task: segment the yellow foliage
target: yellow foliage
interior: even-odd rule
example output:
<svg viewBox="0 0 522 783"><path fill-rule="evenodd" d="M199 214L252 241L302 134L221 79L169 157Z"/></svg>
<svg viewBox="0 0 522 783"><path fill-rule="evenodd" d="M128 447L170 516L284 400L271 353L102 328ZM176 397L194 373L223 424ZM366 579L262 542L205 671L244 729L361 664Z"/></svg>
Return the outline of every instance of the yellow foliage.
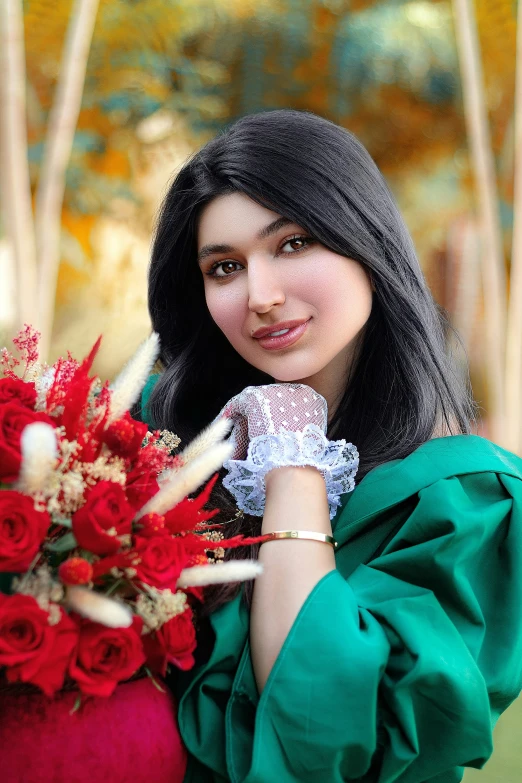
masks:
<svg viewBox="0 0 522 783"><path fill-rule="evenodd" d="M513 113L515 81L516 39L516 3L512 0L475 0L475 4L489 108L493 118L492 127L493 143L496 154L500 152L504 140L507 127Z"/></svg>
<svg viewBox="0 0 522 783"><path fill-rule="evenodd" d="M96 221L96 216L77 213L64 208L62 212L62 225L64 229L74 236L88 257L91 252L91 233Z"/></svg>
<svg viewBox="0 0 522 783"><path fill-rule="evenodd" d="M81 270L65 262L60 264L57 283L56 300L57 305L71 304L75 298L78 298L89 282L90 276L86 270Z"/></svg>

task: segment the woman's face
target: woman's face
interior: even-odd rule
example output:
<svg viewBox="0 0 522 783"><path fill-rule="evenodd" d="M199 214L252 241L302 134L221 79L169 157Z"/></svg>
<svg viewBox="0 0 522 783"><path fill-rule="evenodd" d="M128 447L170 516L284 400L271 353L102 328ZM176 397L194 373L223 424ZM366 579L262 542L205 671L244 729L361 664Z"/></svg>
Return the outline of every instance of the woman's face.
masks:
<svg viewBox="0 0 522 783"><path fill-rule="evenodd" d="M325 396L331 409L344 389L357 338L369 318L372 304L372 290L369 276L359 263L333 252L322 245L299 226L255 202L243 194L237 192L215 198L202 210L198 227L198 261L203 275L206 300L212 318L234 348L247 362L280 382L303 382ZM271 332L284 330L287 321L291 330L278 337L259 337L256 333L265 326Z"/></svg>

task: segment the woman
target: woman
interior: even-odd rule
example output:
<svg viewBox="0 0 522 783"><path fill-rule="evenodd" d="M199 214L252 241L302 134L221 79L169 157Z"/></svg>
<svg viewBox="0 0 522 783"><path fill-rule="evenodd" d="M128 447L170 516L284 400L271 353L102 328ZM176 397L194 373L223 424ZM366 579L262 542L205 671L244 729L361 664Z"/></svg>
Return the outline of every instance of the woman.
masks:
<svg viewBox="0 0 522 783"><path fill-rule="evenodd" d="M522 460L470 432L475 408L445 351L445 323L424 281L408 232L380 173L364 148L349 132L313 114L275 110L243 118L189 160L172 183L159 218L150 271L150 310L154 329L161 335L163 372L149 383L144 412L153 425L172 429L186 442L222 410L235 421L236 452L223 473L230 495L222 487L212 500L229 520L237 506L244 511L225 531L269 534L290 530L261 544L258 555L265 569L252 590L234 595L217 592L207 626L207 655L177 684L180 730L190 756L185 780L245 783L362 781L451 783L461 780L464 766L482 767L492 751L492 725L522 688ZM308 453L304 433L317 438ZM298 457L288 459L288 443Z"/></svg>

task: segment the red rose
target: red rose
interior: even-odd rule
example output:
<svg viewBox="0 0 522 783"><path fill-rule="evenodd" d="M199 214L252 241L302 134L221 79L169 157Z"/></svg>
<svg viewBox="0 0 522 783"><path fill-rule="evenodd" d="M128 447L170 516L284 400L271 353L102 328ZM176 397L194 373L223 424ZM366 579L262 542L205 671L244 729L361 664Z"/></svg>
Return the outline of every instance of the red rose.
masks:
<svg viewBox="0 0 522 783"><path fill-rule="evenodd" d="M144 437L148 431L148 426L133 419L128 411L124 415L124 416L112 422L103 434L102 439L103 441L113 453L122 457L131 459L134 458L141 447Z"/></svg>
<svg viewBox="0 0 522 783"><path fill-rule="evenodd" d="M7 377L0 379L0 404L14 401L18 401L21 405L33 409L36 402L37 395L34 383L26 382L20 379Z"/></svg>
<svg viewBox="0 0 522 783"><path fill-rule="evenodd" d="M101 481L88 492L85 505L78 510L72 517L72 529L78 544L87 551L100 555L108 555L116 553L122 544L119 536L131 533L131 524L135 511L128 502L123 489L118 483L107 481Z"/></svg>
<svg viewBox="0 0 522 783"><path fill-rule="evenodd" d="M132 556L131 560L136 571L136 578L144 582L160 589L168 588L174 590L182 570L188 565L189 556L183 544L182 539L160 534L155 536L136 536L134 548L137 557Z"/></svg>
<svg viewBox="0 0 522 783"><path fill-rule="evenodd" d="M47 533L51 520L46 511L37 511L34 506L34 501L29 497L16 491L4 490L0 492L0 572L22 572L26 570L35 556Z"/></svg>
<svg viewBox="0 0 522 783"><path fill-rule="evenodd" d="M78 638L78 630L76 625L68 615L57 605L52 606L59 621L54 623L47 611L42 610L32 596L18 594L6 596L0 593L0 666L6 666L6 677L9 682L27 682L37 686L50 697L62 687L67 668Z"/></svg>
<svg viewBox="0 0 522 783"><path fill-rule="evenodd" d="M34 411L17 401L0 404L0 481L11 482L17 480L21 462L21 451L20 440L23 429L29 424L39 421L47 423L54 427L55 423L47 414Z"/></svg>
<svg viewBox="0 0 522 783"><path fill-rule="evenodd" d="M159 485L156 478L156 474L152 471L147 471L143 472L137 469L131 471L127 474L126 487L125 491L128 499L131 504L136 510L140 510L159 490Z"/></svg>
<svg viewBox="0 0 522 783"><path fill-rule="evenodd" d="M147 663L151 670L165 676L168 663L172 663L180 669L185 671L193 667L195 663L193 653L196 647L196 635L193 620L193 612L188 606L185 611L169 620L157 631L144 635L142 640L147 658Z"/></svg>
<svg viewBox="0 0 522 783"><path fill-rule="evenodd" d="M76 654L69 667L69 674L77 683L81 691L86 694L105 696L110 696L119 682L129 679L145 662L145 658L141 636L142 624L141 618L134 616L132 625L127 628L112 628L84 619L80 620L80 634Z"/></svg>

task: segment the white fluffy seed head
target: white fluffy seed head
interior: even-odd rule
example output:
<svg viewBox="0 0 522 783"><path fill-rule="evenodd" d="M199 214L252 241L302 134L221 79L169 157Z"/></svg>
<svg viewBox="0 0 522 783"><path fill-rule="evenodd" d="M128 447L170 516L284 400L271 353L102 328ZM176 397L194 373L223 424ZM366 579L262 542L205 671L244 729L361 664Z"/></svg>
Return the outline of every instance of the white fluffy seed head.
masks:
<svg viewBox="0 0 522 783"><path fill-rule="evenodd" d="M231 419L224 417L220 417L214 421L189 443L187 447L179 455L183 464L187 464L201 455L209 448L217 443L222 441L231 430L233 423Z"/></svg>
<svg viewBox="0 0 522 783"><path fill-rule="evenodd" d="M261 564L256 561L250 560L232 560L224 563L214 564L203 566L194 566L183 570L178 580L177 587L183 588L233 582L240 582L254 579L264 571Z"/></svg>
<svg viewBox="0 0 522 783"><path fill-rule="evenodd" d="M65 600L68 607L77 612L84 617L91 620L112 628L129 627L132 623L132 613L130 609L123 604L93 591L87 588L78 586L68 586L66 590L66 595Z"/></svg>
<svg viewBox="0 0 522 783"><path fill-rule="evenodd" d="M55 465L58 454L57 449L57 442L55 429L50 425L44 422L35 422L26 426L22 432L21 439L21 450L22 458L20 472L17 487L21 492L32 494L41 491L45 486L47 480Z"/></svg>
<svg viewBox="0 0 522 783"><path fill-rule="evenodd" d="M215 444L209 448L205 452L178 471L172 474L169 480L163 484L161 488L138 513L137 520L145 514L152 513L163 514L175 507L179 502L189 494L197 490L210 476L221 468L226 460L230 458L233 448L227 441Z"/></svg>
<svg viewBox="0 0 522 783"><path fill-rule="evenodd" d="M139 347L111 386L111 398L109 424L125 414L137 400L147 380L159 354L159 336L154 331L147 340Z"/></svg>

